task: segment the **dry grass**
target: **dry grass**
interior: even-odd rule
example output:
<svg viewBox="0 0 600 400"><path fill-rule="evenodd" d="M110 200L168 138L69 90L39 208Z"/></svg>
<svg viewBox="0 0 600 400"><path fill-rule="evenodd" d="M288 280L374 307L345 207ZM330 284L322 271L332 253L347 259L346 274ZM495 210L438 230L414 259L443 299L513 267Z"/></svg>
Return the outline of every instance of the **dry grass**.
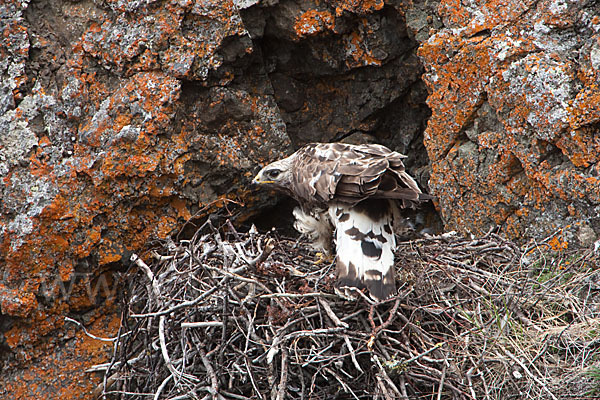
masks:
<svg viewBox="0 0 600 400"><path fill-rule="evenodd" d="M206 224L192 240L164 246L149 267L137 258L138 273L131 281L124 308L124 315L112 362L97 368L106 371L102 390L108 398L137 399L285 399L419 399L559 399L600 398L600 284L599 255L591 251L555 252L543 242L523 249L493 234L474 240L448 235L401 243L397 252L399 295L376 305L364 296L351 302L333 295L330 263L315 263L315 253L304 244L264 234L217 230Z"/></svg>

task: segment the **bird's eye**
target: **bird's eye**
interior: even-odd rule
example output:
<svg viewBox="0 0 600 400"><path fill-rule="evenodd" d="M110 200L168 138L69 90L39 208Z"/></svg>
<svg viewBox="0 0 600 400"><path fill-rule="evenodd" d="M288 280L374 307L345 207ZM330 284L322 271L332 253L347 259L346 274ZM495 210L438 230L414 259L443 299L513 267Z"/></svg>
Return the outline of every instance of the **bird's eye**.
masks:
<svg viewBox="0 0 600 400"><path fill-rule="evenodd" d="M272 179L277 179L281 171L277 169L272 169L267 172L267 176Z"/></svg>

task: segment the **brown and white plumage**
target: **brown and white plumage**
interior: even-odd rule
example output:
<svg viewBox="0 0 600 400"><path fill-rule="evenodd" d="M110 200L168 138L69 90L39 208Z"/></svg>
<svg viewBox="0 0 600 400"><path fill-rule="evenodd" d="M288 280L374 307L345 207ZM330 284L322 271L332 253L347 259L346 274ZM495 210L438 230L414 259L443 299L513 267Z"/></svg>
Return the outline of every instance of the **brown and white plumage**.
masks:
<svg viewBox="0 0 600 400"><path fill-rule="evenodd" d="M394 219L398 217L398 206L411 207L430 197L422 194L413 178L406 173L402 159L406 157L378 144L353 145L340 143L312 143L303 147L288 157L270 164L263 168L254 179L255 183L271 186L295 198L301 204L294 211L296 229L307 236L316 248L329 252L332 237L335 232L337 288L342 289L346 287L367 288L371 296L377 299L385 299L395 291L393 264L395 241L393 226Z"/></svg>

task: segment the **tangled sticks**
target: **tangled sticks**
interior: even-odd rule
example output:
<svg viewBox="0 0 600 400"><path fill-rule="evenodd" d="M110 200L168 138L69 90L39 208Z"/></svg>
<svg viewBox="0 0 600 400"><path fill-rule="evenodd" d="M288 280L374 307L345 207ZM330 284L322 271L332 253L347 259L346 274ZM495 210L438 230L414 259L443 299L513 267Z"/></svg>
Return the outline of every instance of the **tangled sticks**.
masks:
<svg viewBox="0 0 600 400"><path fill-rule="evenodd" d="M465 239L451 234L403 243L398 247L398 282L402 283L399 294L377 305L364 295L352 302L333 295L331 265L316 262L314 252L301 243L255 232L239 233L229 224L226 233L207 225L190 240L164 246L149 266L134 255L139 274L131 281L125 304L123 322L111 362L93 369L106 372L98 394L121 399L406 399L420 396L435 399L523 398L558 398L569 379L582 383L580 390L589 392L594 383L580 366L591 366L600 341L589 334L599 316L598 294L590 287L598 259L592 251L552 255L543 243L523 250L491 233L480 239Z"/></svg>

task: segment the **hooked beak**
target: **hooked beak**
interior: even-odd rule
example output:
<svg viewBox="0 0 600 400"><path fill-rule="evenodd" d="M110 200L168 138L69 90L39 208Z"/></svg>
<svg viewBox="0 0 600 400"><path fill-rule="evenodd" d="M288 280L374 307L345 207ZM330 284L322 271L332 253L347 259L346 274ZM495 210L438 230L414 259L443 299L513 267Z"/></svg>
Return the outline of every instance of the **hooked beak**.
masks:
<svg viewBox="0 0 600 400"><path fill-rule="evenodd" d="M267 184L271 184L275 182L271 180L261 180L260 178L261 174L260 173L256 175L252 181L252 184L256 185Z"/></svg>
<svg viewBox="0 0 600 400"><path fill-rule="evenodd" d="M256 185L265 184L272 184L275 182L271 180L260 180L257 175L252 181L252 184Z"/></svg>

